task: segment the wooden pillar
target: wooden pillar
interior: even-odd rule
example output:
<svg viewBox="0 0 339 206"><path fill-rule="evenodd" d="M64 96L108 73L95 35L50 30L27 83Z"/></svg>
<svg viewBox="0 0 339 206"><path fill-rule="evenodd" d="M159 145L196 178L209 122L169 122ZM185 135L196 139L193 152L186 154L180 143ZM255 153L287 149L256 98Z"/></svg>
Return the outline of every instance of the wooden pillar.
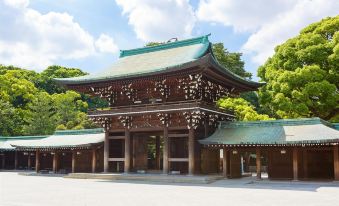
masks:
<svg viewBox="0 0 339 206"><path fill-rule="evenodd" d="M107 173L109 169L109 133L107 130L105 133L104 148L104 172Z"/></svg>
<svg viewBox="0 0 339 206"><path fill-rule="evenodd" d="M303 178L306 179L308 178L308 162L307 155L307 151L305 148L303 151Z"/></svg>
<svg viewBox="0 0 339 206"><path fill-rule="evenodd" d="M96 148L93 148L92 151L92 173L95 173L96 171L96 164L97 166L96 162L97 163Z"/></svg>
<svg viewBox="0 0 339 206"><path fill-rule="evenodd" d="M209 123L207 118L205 118L204 123L204 135L206 139L209 135Z"/></svg>
<svg viewBox="0 0 339 206"><path fill-rule="evenodd" d="M195 155L194 134L194 129L192 128L189 129L188 142L188 173L189 175L193 175L194 174L195 164Z"/></svg>
<svg viewBox="0 0 339 206"><path fill-rule="evenodd" d="M53 172L56 173L57 173L58 169L58 162L59 164L58 159L58 154L56 151L53 156Z"/></svg>
<svg viewBox="0 0 339 206"><path fill-rule="evenodd" d="M224 149L223 147L223 176L226 178L228 178L228 173L227 173L229 165L228 164L227 157L228 159L228 152L225 147Z"/></svg>
<svg viewBox="0 0 339 206"><path fill-rule="evenodd" d="M294 181L298 180L298 149L299 148L295 147L293 149L293 156L292 154L293 158L293 179Z"/></svg>
<svg viewBox="0 0 339 206"><path fill-rule="evenodd" d="M256 150L256 165L257 179L260 180L261 178L261 151L259 147L257 147Z"/></svg>
<svg viewBox="0 0 339 206"><path fill-rule="evenodd" d="M156 169L159 170L160 170L160 136L156 136L155 142L156 150Z"/></svg>
<svg viewBox="0 0 339 206"><path fill-rule="evenodd" d="M130 132L127 128L125 131L125 150L124 167L124 172L126 173L130 172L131 155L130 144Z"/></svg>
<svg viewBox="0 0 339 206"><path fill-rule="evenodd" d="M164 174L168 174L169 170L169 164L168 160L169 156L169 146L168 131L168 127L165 126L164 128L164 132L163 136L164 140L163 151L163 172Z"/></svg>
<svg viewBox="0 0 339 206"><path fill-rule="evenodd" d="M6 164L5 166L6 160L6 154L7 153L3 152L2 161L2 169L5 169Z"/></svg>
<svg viewBox="0 0 339 206"><path fill-rule="evenodd" d="M27 169L30 170L32 166L31 163L31 154L32 153L28 152L28 158L27 162L28 160L27 165Z"/></svg>
<svg viewBox="0 0 339 206"><path fill-rule="evenodd" d="M72 173L75 173L76 171L76 154L77 152L76 151L72 151Z"/></svg>
<svg viewBox="0 0 339 206"><path fill-rule="evenodd" d="M14 156L15 156L14 165L14 169L17 170L18 168L18 151L15 151Z"/></svg>
<svg viewBox="0 0 339 206"><path fill-rule="evenodd" d="M333 153L334 157L333 155L334 159L333 157L334 163L334 180L339 181L339 147L338 145L334 145L333 148Z"/></svg>
<svg viewBox="0 0 339 206"><path fill-rule="evenodd" d="M35 159L36 157L35 165L35 169L37 173L40 171L40 151L38 150L36 150L36 152Z"/></svg>

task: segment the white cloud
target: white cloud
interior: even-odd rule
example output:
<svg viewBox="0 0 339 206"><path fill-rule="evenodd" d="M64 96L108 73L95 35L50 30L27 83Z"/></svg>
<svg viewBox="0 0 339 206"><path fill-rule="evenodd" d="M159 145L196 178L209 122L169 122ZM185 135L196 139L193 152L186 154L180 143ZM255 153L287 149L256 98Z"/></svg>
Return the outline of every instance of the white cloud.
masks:
<svg viewBox="0 0 339 206"><path fill-rule="evenodd" d="M226 26L232 26L236 32L240 32L249 31L253 31L261 26L262 24L271 20L272 16L275 16L277 13L285 11L293 7L295 0L229 0L201 0L198 7L197 12L197 16L200 21L204 21L220 23Z"/></svg>
<svg viewBox="0 0 339 206"><path fill-rule="evenodd" d="M187 0L120 0L116 0L116 2L123 10L123 14L127 16L129 20L128 22L133 28L138 38L146 42L149 41L164 41L173 37L184 38L190 37L196 20L195 19L194 12L191 6Z"/></svg>
<svg viewBox="0 0 339 206"><path fill-rule="evenodd" d="M101 34L99 38L95 41L95 45L97 49L101 52L114 53L118 52L119 50L113 39L109 36L105 34Z"/></svg>
<svg viewBox="0 0 339 206"><path fill-rule="evenodd" d="M323 0L301 0L290 10L280 14L270 21L262 25L260 29L251 35L247 41L243 46L243 51L248 53L252 53L253 56L252 61L258 64L263 64L274 52L274 48L288 39L298 35L300 30L310 24L319 21L323 18L330 16L338 15L339 8L339 4L337 0L327 0L325 4Z"/></svg>
<svg viewBox="0 0 339 206"><path fill-rule="evenodd" d="M101 35L99 39L101 42L101 47L97 48L95 42L95 38L78 24L74 21L73 17L67 13L50 12L43 14L35 10L28 7L30 1L26 0L0 0L0 10L1 8L0 19L1 24L0 31L0 64L20 66L26 68L41 70L58 60L67 59L77 59L87 57L91 55L95 55L102 51L103 43ZM110 41L108 35L103 35L106 42L112 49L113 40Z"/></svg>
<svg viewBox="0 0 339 206"><path fill-rule="evenodd" d="M250 35L247 41L242 47L242 52L252 55L252 61L256 64L263 64L274 52L274 48L288 39L298 34L300 30L309 24L320 20L325 17L338 15L339 7L338 0L274 0L270 1L264 0L201 0L197 12L197 16L200 21L204 21L216 23L222 23L223 25L233 27L236 32L249 32Z"/></svg>

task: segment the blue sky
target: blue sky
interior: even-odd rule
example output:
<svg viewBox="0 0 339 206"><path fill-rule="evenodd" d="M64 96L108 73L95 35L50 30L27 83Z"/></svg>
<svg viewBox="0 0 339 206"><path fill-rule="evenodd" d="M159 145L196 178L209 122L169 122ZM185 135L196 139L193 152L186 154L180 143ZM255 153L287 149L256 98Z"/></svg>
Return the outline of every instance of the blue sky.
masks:
<svg viewBox="0 0 339 206"><path fill-rule="evenodd" d="M181 39L193 37L211 33L210 40L214 42L222 42L231 51L242 52L246 69L255 74L258 67L272 54L275 46L298 34L299 30L310 23L320 20L325 17L338 15L339 5L336 0L276 0L272 1L262 0L197 0L193 1L183 0L102 0L98 1L82 0L60 0L56 1L44 0L0 0L0 9L5 12L0 13L0 64L10 65L10 64L40 71L52 64L56 64L71 67L77 67L91 73L99 72L113 64L118 57L120 49L128 49L142 46L148 41L165 41L173 37Z"/></svg>

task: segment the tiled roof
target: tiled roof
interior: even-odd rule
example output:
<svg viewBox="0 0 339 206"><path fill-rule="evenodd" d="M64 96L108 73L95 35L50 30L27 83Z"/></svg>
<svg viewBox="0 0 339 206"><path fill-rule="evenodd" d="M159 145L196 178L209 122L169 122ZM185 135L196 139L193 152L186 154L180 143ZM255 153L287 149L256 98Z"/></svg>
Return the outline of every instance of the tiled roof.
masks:
<svg viewBox="0 0 339 206"><path fill-rule="evenodd" d="M276 120L264 121L242 122L221 122L219 127L213 135L200 141L200 143L208 145L208 144L229 145L283 145L306 144L331 143L339 143L339 131L335 130L332 124L318 118L310 118L308 119L296 119Z"/></svg>
<svg viewBox="0 0 339 206"><path fill-rule="evenodd" d="M96 129L70 130L59 130L54 133L54 135L46 136L26 136L4 137L0 137L0 150L13 150L17 147L25 149L30 148L65 148L84 147L88 147L92 145L92 144L96 144L104 141L104 132L102 128L98 128Z"/></svg>
<svg viewBox="0 0 339 206"><path fill-rule="evenodd" d="M230 78L253 87L260 87L262 84L245 79L231 72L219 64L214 57L211 51L211 44L208 39L209 34L200 37L153 46L129 50L122 50L119 59L110 67L102 72L79 77L69 78L56 78L55 81L68 85L105 81L112 80L149 75L183 69L202 63L198 61L208 61L219 70L224 73L226 77Z"/></svg>

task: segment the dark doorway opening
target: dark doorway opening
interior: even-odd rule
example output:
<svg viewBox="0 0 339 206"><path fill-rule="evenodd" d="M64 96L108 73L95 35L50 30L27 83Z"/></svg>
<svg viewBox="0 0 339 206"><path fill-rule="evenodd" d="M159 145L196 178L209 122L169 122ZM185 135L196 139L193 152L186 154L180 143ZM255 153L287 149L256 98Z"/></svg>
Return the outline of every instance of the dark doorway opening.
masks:
<svg viewBox="0 0 339 206"><path fill-rule="evenodd" d="M163 138L160 132L153 132L149 133L134 133L132 140L132 158L133 170L136 172L142 172L144 171L150 173L157 173L161 171L163 167Z"/></svg>

